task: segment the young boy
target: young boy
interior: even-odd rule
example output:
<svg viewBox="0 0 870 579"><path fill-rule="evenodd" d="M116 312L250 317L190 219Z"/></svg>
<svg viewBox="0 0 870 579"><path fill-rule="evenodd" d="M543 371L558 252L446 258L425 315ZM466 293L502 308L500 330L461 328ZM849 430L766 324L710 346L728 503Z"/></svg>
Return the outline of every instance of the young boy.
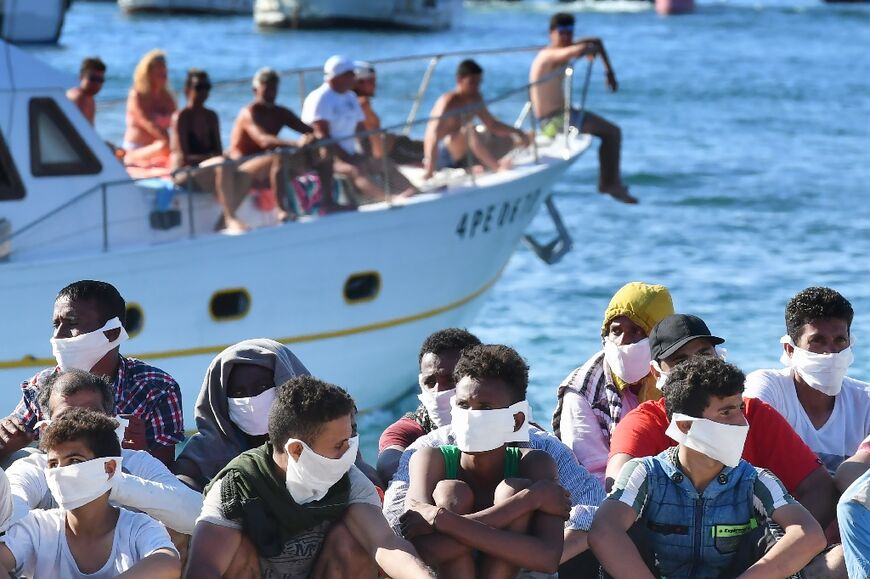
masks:
<svg viewBox="0 0 870 579"><path fill-rule="evenodd" d="M188 574L189 578L220 577L227 573L244 538L252 543L258 553L262 576L301 579L316 573L323 562L317 559L327 533L335 525L346 526L348 549L358 545L392 578L430 578L430 573L409 543L393 534L380 510L380 501L373 484L353 465L357 455L358 439L353 430L354 401L344 390L308 376L297 376L279 387L269 415L269 442L239 455L218 473L206 491L204 506L193 535ZM353 577L365 577L367 572L360 568ZM372 564L371 577L376 575Z"/></svg>
<svg viewBox="0 0 870 579"><path fill-rule="evenodd" d="M454 371L457 381L452 420L457 445L420 448L410 460L410 484L407 496L408 511L401 518L403 534L412 540L428 563L437 569L440 577L453 577L515 577L521 568L553 574L557 571L562 554L564 522L568 517L571 505L568 493L558 483L555 460L544 451L516 447L513 442L528 442L527 365L513 349L499 345L481 345L464 349Z"/></svg>
<svg viewBox="0 0 870 579"><path fill-rule="evenodd" d="M671 422L667 434L679 444L656 456L631 460L624 466L612 492L599 509L589 534L590 546L607 573L616 578L687 577L707 578L730 577L788 577L800 570L827 545L823 532L811 514L792 498L772 472L754 467L740 458L748 431L742 400L744 373L719 358L702 357L688 360L671 371L664 390L666 409ZM771 522L781 529L771 530Z"/></svg>
<svg viewBox="0 0 870 579"><path fill-rule="evenodd" d="M102 579L116 576L150 578L179 578L181 567L178 555L164 527L146 514L130 511L109 505L109 495L121 467L121 447L115 432L119 423L103 414L82 408L72 408L53 421L42 434L41 446L48 454L46 474L48 485L60 508L34 511L8 529L0 545L0 576L7 571L21 577Z"/></svg>

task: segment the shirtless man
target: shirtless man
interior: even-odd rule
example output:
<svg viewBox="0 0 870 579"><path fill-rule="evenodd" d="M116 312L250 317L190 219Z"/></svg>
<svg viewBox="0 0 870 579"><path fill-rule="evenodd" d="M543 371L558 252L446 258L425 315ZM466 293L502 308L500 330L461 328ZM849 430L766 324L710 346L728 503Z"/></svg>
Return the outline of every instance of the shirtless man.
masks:
<svg viewBox="0 0 870 579"><path fill-rule="evenodd" d="M80 69L79 84L75 87L69 89L66 93L67 98L74 103L91 125L94 125L95 113L95 95L99 93L105 80L106 65L97 57L89 57L82 61Z"/></svg>
<svg viewBox="0 0 870 579"><path fill-rule="evenodd" d="M185 83L186 106L174 115L170 132L170 165L178 184L183 185L190 180L195 191L215 192L223 207L224 227L231 232L243 231L247 228L234 216L241 198L234 189L234 172L231 167L221 165L224 161L218 115L204 106L212 86L208 74L200 69L189 69Z"/></svg>
<svg viewBox="0 0 870 579"><path fill-rule="evenodd" d="M458 66L456 76L457 83L455 89L441 96L435 104L430 114L433 119L428 123L424 141L424 179L431 178L435 171L445 168L456 168L464 166L467 153L466 144L472 153L485 167L493 171L509 169L511 165L508 159L499 160L481 142L471 123L475 117L479 118L490 132L497 136L509 137L516 136L524 147L530 145L530 138L520 130L496 120L487 109L479 90L482 79L483 70L474 60L464 60ZM466 110L462 114L447 116L450 112Z"/></svg>
<svg viewBox="0 0 870 579"><path fill-rule="evenodd" d="M290 147L303 147L314 140L313 129L289 109L276 104L279 82L278 74L272 68L261 68L253 78L254 101L242 109L236 119L231 134L230 148L227 154L231 159L241 159L254 155L258 156L240 162L237 168L240 178L236 180L235 190L240 192L240 198L228 201L238 207L251 182L268 183L275 193L279 204L279 220L286 221L293 218L287 208L288 179L301 175L309 168L316 170L320 178L322 191L332 192L332 175L329 163L320 158L316 151L302 150L291 154L283 153L258 155L266 151ZM302 138L298 140L281 139L276 135L285 127L302 134ZM324 193L324 206L332 206L332 196Z"/></svg>
<svg viewBox="0 0 870 579"><path fill-rule="evenodd" d="M371 135L363 145L375 159L381 159L383 155L383 149L386 147L388 158L396 163L421 165L423 157L423 143L418 140L414 140L404 135L385 133L381 141L381 135ZM377 131L381 129L380 118L374 110L371 102L376 93L377 83L377 75L373 65L364 61L356 61L354 65L355 83L353 89L364 115L363 124L366 131Z"/></svg>
<svg viewBox="0 0 870 579"><path fill-rule="evenodd" d="M550 44L539 52L531 66L529 80L532 85L530 93L535 115L539 120L542 132L552 137L563 130L564 93L563 89L564 67L572 61L583 56L590 58L600 56L605 69L607 88L615 92L619 87L601 38L584 38L574 42L573 37L575 19L573 15L561 12L552 15L549 34ZM598 187L599 192L608 194L621 202L633 204L638 200L630 195L627 186L622 183L620 172L621 131L619 127L590 111L571 109L570 124L584 133L591 134L602 139L599 151L600 174Z"/></svg>

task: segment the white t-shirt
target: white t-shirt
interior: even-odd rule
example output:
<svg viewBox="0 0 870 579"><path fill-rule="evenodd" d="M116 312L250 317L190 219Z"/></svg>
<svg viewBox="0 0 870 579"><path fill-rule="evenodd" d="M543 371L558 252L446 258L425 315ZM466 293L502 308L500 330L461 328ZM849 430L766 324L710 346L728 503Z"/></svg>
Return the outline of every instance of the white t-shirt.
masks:
<svg viewBox="0 0 870 579"><path fill-rule="evenodd" d="M202 505L202 496L179 481L163 463L145 451L122 449L122 470L113 486L110 499L113 504L144 512L178 532L191 534ZM34 453L13 463L6 472L11 487L12 521L22 519L31 509L52 509L58 506L50 492L46 480L47 455L43 453Z"/></svg>
<svg viewBox="0 0 870 579"><path fill-rule="evenodd" d="M65 526L65 511L61 509L36 510L11 526L1 541L5 543L15 557L16 564L15 573L22 577L41 579L108 579L126 571L141 560L159 549L168 549L177 553L166 530L161 524L145 514L132 512L121 508L115 529L111 554L102 568L93 574L81 573L71 553L66 539Z"/></svg>
<svg viewBox="0 0 870 579"><path fill-rule="evenodd" d="M339 144L348 154L356 154L356 140L353 136L356 132L358 123L364 119L364 114L353 91L342 93L335 92L326 82L310 93L305 99L303 104L301 118L305 123L310 125L316 121L325 121L329 123L330 136L334 138L349 137L340 139Z"/></svg>
<svg viewBox="0 0 870 579"><path fill-rule="evenodd" d="M791 368L756 370L747 376L745 384L745 396L758 398L768 403L784 417L808 446L817 454L829 471L833 473L844 459L854 454L864 438L870 435L870 384L847 377L843 380L841 392L836 396L833 412L827 422L817 431L798 399Z"/></svg>
<svg viewBox="0 0 870 579"><path fill-rule="evenodd" d="M282 553L272 558L260 558L260 564L263 577L280 577L284 579L306 579L310 573L317 554L331 524L326 521L301 533L285 545ZM200 516L197 520L235 529L242 529L242 521L225 518L221 500L222 478L211 487L206 495ZM349 504L360 503L369 504L381 509L381 502L373 483L355 466L351 466L349 473L350 483Z"/></svg>

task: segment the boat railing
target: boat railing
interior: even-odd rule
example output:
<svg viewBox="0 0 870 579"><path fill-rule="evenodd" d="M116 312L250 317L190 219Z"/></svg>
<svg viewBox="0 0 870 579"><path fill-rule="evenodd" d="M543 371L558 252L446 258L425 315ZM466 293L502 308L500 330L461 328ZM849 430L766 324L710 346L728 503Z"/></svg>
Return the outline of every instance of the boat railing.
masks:
<svg viewBox="0 0 870 579"><path fill-rule="evenodd" d="M531 87L563 74L565 95L564 155L570 154L569 124L573 91L573 63L537 81L504 92L492 98L436 116L417 118L416 111L403 122L360 133L318 140L299 148L280 148L238 159L227 160L204 167L186 167L157 178L115 180L97 184L34 220L5 234L0 230L0 247L10 247L13 254L34 249L45 249L61 241L65 250L71 249L70 238L77 238L84 251L98 249L106 253L115 245L134 244L137 240L141 243L142 229L136 226L144 223L163 232L156 241L171 241L214 232L214 224L220 216L220 207L213 203L203 203L203 195L189 186L198 175L220 169L233 169L247 160L269 155L291 156L307 149L319 149L352 138L366 139L378 135L383 140L389 134L444 118L465 117L465 123L471 123L474 112L484 107L522 95L524 104L514 127L521 128L529 120L533 163L539 162L536 119L528 96ZM99 214L100 218L91 226L81 223L82 229L74 232L67 227L58 227L59 234L45 233L53 230L52 224L62 222L74 214ZM390 191L386 153L381 174L385 188L387 207L392 205L394 191ZM428 69L414 103L419 103L428 85L426 77L432 77ZM592 65L590 61L587 70L581 106L584 106ZM131 185L148 192L145 198L128 195ZM471 185L475 184L475 171L468 170L465 177ZM469 168L471 164L471 147L466 143ZM267 219L259 225L275 224ZM120 189L127 189L127 194L116 193ZM466 139L473 127L465 131Z"/></svg>

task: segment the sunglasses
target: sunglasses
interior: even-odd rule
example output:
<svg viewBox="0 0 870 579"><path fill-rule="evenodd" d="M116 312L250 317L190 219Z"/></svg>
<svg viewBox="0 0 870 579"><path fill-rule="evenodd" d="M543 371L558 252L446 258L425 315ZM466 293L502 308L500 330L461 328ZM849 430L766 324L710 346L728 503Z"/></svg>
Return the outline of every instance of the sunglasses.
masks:
<svg viewBox="0 0 870 579"><path fill-rule="evenodd" d="M555 30L559 33L573 33L574 31L574 26L568 26L562 25L564 26L557 26Z"/></svg>
<svg viewBox="0 0 870 579"><path fill-rule="evenodd" d="M191 88L195 91L199 92L204 91L209 91L212 87L213 86L209 83L196 83L198 84L193 84Z"/></svg>
<svg viewBox="0 0 870 579"><path fill-rule="evenodd" d="M88 75L86 79L90 82L97 83L102 83L105 81L105 77L100 75Z"/></svg>

